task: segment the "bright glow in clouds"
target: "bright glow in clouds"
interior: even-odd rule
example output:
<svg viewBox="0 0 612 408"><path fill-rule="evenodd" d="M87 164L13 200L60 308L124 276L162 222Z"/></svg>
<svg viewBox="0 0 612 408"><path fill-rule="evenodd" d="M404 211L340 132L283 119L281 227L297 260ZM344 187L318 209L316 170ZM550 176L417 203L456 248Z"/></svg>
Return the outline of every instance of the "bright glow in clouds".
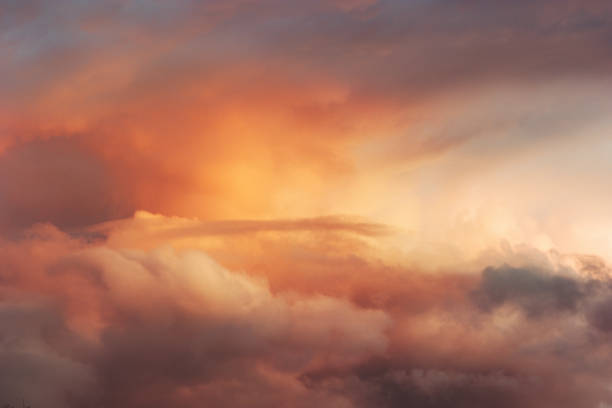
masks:
<svg viewBox="0 0 612 408"><path fill-rule="evenodd" d="M612 289L611 188L612 5L605 1L543 1L258 0L49 2L5 1L0 11L0 405L27 403L34 408L163 407L406 407L597 408L612 405Z"/></svg>

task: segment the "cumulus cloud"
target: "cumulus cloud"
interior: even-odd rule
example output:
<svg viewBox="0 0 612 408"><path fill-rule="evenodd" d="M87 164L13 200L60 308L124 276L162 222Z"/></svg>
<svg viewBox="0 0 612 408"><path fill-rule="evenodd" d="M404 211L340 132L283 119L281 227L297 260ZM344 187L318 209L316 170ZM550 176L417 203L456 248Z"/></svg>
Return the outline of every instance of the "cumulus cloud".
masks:
<svg viewBox="0 0 612 408"><path fill-rule="evenodd" d="M77 406L118 405L139 407L162 402L199 404L218 387L235 387L237 392L252 392L253 383L290 394L306 393L294 377L307 368L322 363L347 364L385 352L390 319L384 311L360 308L343 299L320 295L305 296L290 292L273 294L264 280L229 271L200 251L177 252L168 248L151 251L117 250L101 245L88 245L74 240L56 231L51 234L39 234L20 243L12 243L5 260L11 255L45 251L45 247L59 246L46 260L41 256L34 262L20 261L19 279L2 281L3 290L14 292L13 297L2 298L2 351L6 365L14 375L1 377L0 388L13 391L3 394L12 401L32 387L31 402L56 406ZM46 299L50 306L31 310L18 305L18 299ZM34 377L44 386L32 386Z"/></svg>
<svg viewBox="0 0 612 408"><path fill-rule="evenodd" d="M19 238L5 239L0 258L10 269L2 274L0 310L2 359L14 375L1 377L0 388L11 402L25 394L31 403L68 407L120 405L130 407L174 405L251 406L284 405L337 407L394 407L412 404L436 407L494 405L500 406L553 407L568 400L572 406L594 406L610 399L604 382L609 374L607 301L612 295L605 262L593 258L532 252L531 258L516 252L499 256L501 260L478 273L475 265L464 265L465 271L441 272L411 269L397 260L394 266L377 263L367 255L384 236L358 238L344 225L332 235L335 241L346 240L346 253L358 248L351 261L323 257L315 245L311 254L306 243L323 239L331 231L316 227L305 236L301 222L297 231L263 223L272 230L264 233L248 224L242 234L227 234L222 228L213 239L205 227L201 242L194 240L200 221L141 214L137 217L104 225L106 237L86 238L41 225ZM247 259L253 245L239 245L240 241L276 243L276 251L254 254L263 267L250 269L251 261L232 263L242 267L230 270L219 246L225 240L235 258ZM163 226L174 230L169 246L137 245ZM291 263L277 262L276 257L290 254L300 245L305 252ZM283 282L272 269L285 268ZM335 279L324 276L335 270Z"/></svg>

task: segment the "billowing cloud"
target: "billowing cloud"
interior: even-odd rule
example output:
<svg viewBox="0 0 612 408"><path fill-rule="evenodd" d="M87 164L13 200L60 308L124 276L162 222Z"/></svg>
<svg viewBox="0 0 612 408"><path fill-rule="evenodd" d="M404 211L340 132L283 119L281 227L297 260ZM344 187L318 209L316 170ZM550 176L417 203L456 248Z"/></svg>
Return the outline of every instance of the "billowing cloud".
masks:
<svg viewBox="0 0 612 408"><path fill-rule="evenodd" d="M530 257L517 252L499 256L500 262L478 271L476 262L454 272L411 269L402 259L377 261L370 257L384 236L357 238L349 224L305 231L305 224L297 223L297 232L265 222L255 231L249 223L243 231L193 229L200 221L143 215L104 226L106 236L89 237L90 232L71 237L50 226L40 226L18 239L5 240L0 258L8 266L1 279L2 357L14 375L1 378L0 387L11 402L25 396L31 404L57 406L100 406L120 404L127 407L175 405L254 406L281 404L359 407L421 405L439 407L483 405L553 407L565 400L576 406L594 406L611 400L605 384L609 371L608 327L604 312L612 291L606 265L597 259L536 252ZM330 233L353 257L325 255L312 244ZM263 266L249 268L251 247L239 241L276 243L276 251L252 254ZM157 229L174 231L161 240L171 246L147 248ZM240 262L228 260L222 246L227 244ZM278 261L283 254L293 260L293 264ZM32 377L45 386L31 385ZM297 245L304 251L295 258ZM246 268L231 270L225 264ZM276 269L285 268L283 277Z"/></svg>
<svg viewBox="0 0 612 408"><path fill-rule="evenodd" d="M253 382L287 394L287 398L311 397L295 377L306 368L324 363L347 364L385 352L390 321L385 311L361 308L344 299L321 295L305 296L295 292L272 293L263 279L229 271L200 251L195 250L178 252L169 248L145 252L137 250L117 250L98 244L90 244L69 238L57 230L42 228L23 241L7 244L2 256L6 265L20 258L18 276L8 273L2 279L2 289L11 296L2 297L2 358L15 376L3 377L0 388L12 391L4 394L12 401L24 396L35 405L70 406L91 406L106 405L145 406L165 401L170 404L201 404L208 393L231 385L250 393ZM33 377L46 387L27 389ZM27 262L27 253L40 253L35 261Z"/></svg>

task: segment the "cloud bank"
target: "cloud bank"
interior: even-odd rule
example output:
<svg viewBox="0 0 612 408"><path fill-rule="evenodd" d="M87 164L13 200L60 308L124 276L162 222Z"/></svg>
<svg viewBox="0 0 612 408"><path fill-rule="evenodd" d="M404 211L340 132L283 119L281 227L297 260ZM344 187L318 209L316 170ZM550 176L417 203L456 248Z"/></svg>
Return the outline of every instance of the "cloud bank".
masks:
<svg viewBox="0 0 612 408"><path fill-rule="evenodd" d="M598 406L612 400L606 383L609 376L609 308L612 286L607 266L598 259L541 252L527 248L513 248L509 254L499 251L494 262L482 270L476 262L454 271L412 270L400 260L375 260L376 244L383 237L357 234L340 224L323 231L315 228L277 231L274 224L263 223L260 230L248 224L240 231L205 231L200 221L143 214L102 227L105 234L72 236L50 225L38 225L19 238L4 241L0 255L4 268L0 278L1 359L10 374L2 376L0 389L5 400L15 402L26 396L30 404L54 407L143 406L265 406L276 405L337 407L456 406ZM170 229L174 232L161 238L168 245L146 250L155 229ZM331 233L340 250L325 254L316 246ZM253 254L253 243L274 246L276 250ZM227 247L231 248L234 262L226 262ZM260 265L251 269L254 257Z"/></svg>

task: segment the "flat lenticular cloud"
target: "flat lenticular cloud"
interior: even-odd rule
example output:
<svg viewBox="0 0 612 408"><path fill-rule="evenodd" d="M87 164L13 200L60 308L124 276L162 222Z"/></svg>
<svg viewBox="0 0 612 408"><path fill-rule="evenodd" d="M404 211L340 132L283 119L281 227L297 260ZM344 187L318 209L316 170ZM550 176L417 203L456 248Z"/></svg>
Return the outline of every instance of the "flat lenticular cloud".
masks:
<svg viewBox="0 0 612 408"><path fill-rule="evenodd" d="M0 366L0 404L56 408L149 407L312 407L333 408L414 407L600 408L611 406L612 256L609 176L611 168L612 7L608 1L355 0L57 1L8 1L0 5Z"/></svg>

